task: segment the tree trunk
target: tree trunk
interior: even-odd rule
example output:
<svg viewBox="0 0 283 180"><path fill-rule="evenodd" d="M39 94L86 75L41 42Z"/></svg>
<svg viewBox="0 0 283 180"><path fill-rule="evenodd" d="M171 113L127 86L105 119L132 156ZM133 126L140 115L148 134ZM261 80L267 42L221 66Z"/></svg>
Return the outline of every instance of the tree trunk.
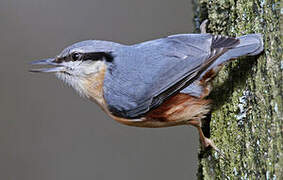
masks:
<svg viewBox="0 0 283 180"><path fill-rule="evenodd" d="M238 36L251 33L262 33L264 38L264 52L260 55L256 57L244 57L234 61L222 69L214 81L214 89L209 97L214 103L214 107L211 114L210 131L207 135L213 140L216 145L224 154L224 158L214 151L201 151L199 155L199 166L198 179L283 179L283 127L282 114L283 110L282 99L282 69L283 69L281 36L280 31L280 0L274 0L193 0L195 17L194 18L196 29L199 29L199 25L204 19L208 19L210 23L207 32L214 34L222 34L232 36Z"/></svg>

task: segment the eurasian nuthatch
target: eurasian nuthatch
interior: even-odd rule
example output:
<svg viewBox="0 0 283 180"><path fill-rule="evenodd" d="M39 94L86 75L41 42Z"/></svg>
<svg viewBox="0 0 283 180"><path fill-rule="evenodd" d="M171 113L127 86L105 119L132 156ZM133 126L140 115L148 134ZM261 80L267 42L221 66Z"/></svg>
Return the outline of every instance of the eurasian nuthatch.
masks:
<svg viewBox="0 0 283 180"><path fill-rule="evenodd" d="M263 50L263 43L261 34L250 34L235 38L226 36L203 33L201 34L180 34L132 45L124 45L108 41L90 40L79 42L72 45L63 50L57 57L43 60L35 61L32 64L50 65L55 67L40 69L33 69L32 72L54 72L58 78L74 88L80 95L89 99L99 104L108 115L119 122L127 125L141 127L164 127L182 125L192 125L198 128L200 135L200 139L204 147L210 146L217 149L211 141L203 135L201 128L201 119L210 111L210 101L204 98L211 92L211 80L217 73L225 63L240 56L248 55L250 56L258 54ZM202 27L202 32L205 32L205 23Z"/></svg>

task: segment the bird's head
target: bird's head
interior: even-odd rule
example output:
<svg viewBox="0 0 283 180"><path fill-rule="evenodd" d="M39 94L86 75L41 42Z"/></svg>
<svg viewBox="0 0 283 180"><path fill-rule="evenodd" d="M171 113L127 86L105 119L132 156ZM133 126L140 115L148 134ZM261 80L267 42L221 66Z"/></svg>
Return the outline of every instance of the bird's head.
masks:
<svg viewBox="0 0 283 180"><path fill-rule="evenodd" d="M50 58L31 62L32 65L37 65L50 66L46 68L34 69L29 70L32 72L45 73L55 73L57 77L78 91L80 95L85 96L88 94L85 91L86 87L85 86L87 80L95 81L95 77L100 73L105 70L107 63L113 61L112 53L119 44L113 43L114 42L91 40L76 43L64 49L59 55L54 58ZM95 82L89 82L92 83L97 83Z"/></svg>

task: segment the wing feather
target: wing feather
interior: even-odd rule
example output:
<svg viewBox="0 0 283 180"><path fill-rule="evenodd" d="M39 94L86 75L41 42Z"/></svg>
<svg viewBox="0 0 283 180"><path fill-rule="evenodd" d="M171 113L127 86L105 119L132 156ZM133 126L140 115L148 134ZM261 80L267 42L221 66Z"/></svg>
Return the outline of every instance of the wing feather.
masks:
<svg viewBox="0 0 283 180"><path fill-rule="evenodd" d="M104 82L104 97L111 112L118 116L128 118L136 118L143 115L150 110L159 106L167 99L180 91L192 83L198 78L200 74L206 70L215 60L229 49L237 45L238 39L222 36L215 36L208 34L183 34L181 35L175 35L164 38L146 42L132 46L125 47L118 50L114 56L114 61L108 67Z"/></svg>

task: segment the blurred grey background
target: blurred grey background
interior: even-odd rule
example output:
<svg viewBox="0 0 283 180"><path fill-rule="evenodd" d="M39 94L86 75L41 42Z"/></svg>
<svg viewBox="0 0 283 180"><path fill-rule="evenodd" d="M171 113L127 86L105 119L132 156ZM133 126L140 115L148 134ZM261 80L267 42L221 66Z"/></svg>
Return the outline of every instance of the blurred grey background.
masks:
<svg viewBox="0 0 283 180"><path fill-rule="evenodd" d="M145 129L125 126L119 124L108 117L99 109L97 105L79 97L71 88L66 87L51 74L32 74L28 72L30 61L42 58L51 57L57 54L65 47L75 42L88 39L98 39L114 41L126 44L130 44L166 36L172 34L192 32L192 9L190 0L144 0L140 1L127 0L0 0L0 7L0 111L0 180L7 180L105 180L113 179L120 180L142 180L146 179L181 180L196 179L197 166L198 134L195 128L189 127L175 127L160 129Z"/></svg>

